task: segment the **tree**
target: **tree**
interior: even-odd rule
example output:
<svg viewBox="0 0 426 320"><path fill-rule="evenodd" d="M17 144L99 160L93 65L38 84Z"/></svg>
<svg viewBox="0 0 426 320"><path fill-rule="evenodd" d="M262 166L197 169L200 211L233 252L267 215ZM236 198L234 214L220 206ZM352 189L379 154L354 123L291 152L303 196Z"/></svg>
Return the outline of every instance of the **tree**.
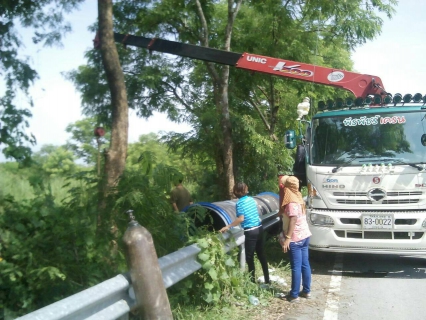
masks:
<svg viewBox="0 0 426 320"><path fill-rule="evenodd" d="M30 110L22 106L18 107L14 102L17 95L20 91L27 96L29 87L38 77L37 73L30 65L28 59L22 59L18 57L19 48L23 46L17 31L16 26L27 28L34 28L33 42L49 46L59 43L63 34L70 31L71 27L65 23L63 13L69 12L84 0L49 0L27 1L3 0L0 9L0 74L3 78L5 89L4 93L0 94L0 142L3 146L3 152L6 158L13 158L20 162L28 162L31 150L27 143L34 145L37 137L25 133L25 128L29 127L28 118L32 116ZM28 102L31 107L33 102L29 98Z"/></svg>
<svg viewBox="0 0 426 320"><path fill-rule="evenodd" d="M123 73L121 67L113 35L112 0L98 0L99 36L99 43L102 60L111 96L111 140L110 145L105 154L105 185L102 193L104 198L117 183L125 168L125 164L127 153L128 129L128 109L127 96ZM105 202L101 202L100 206L104 208Z"/></svg>
<svg viewBox="0 0 426 320"><path fill-rule="evenodd" d="M95 128L99 127L99 123L93 118L86 118L82 120L79 120L74 123L69 124L66 128L66 132L71 133L71 139L67 141L67 148L73 152L77 159L83 160L87 165L93 165L97 163L98 153L100 152L99 147L106 144L110 139L110 133L106 131L105 136L97 138L94 132Z"/></svg>
<svg viewBox="0 0 426 320"><path fill-rule="evenodd" d="M233 155L233 150L232 127L230 118L228 92L229 70L229 66L224 66L220 68L211 63L206 63L207 69L211 77L212 81L214 99L217 111L220 115L220 123L222 136L222 140L220 145L222 150L222 157L217 159L223 161L217 161L217 166L223 169L225 181L225 197L229 199L234 198L233 192L234 180ZM232 34L234 23L242 2L242 0L228 0L228 8L226 24L224 30L223 49L230 52ZM196 0L197 15L201 25L201 29L198 35L198 39L204 47L210 47L209 21L208 19L209 15L208 8L201 5L200 1Z"/></svg>
<svg viewBox="0 0 426 320"><path fill-rule="evenodd" d="M58 175L65 175L76 172L77 166L74 161L73 153L64 146L44 145L39 152L36 152L33 157L35 161L47 175L53 176Z"/></svg>
<svg viewBox="0 0 426 320"><path fill-rule="evenodd" d="M185 152L178 146L175 148L171 148L163 141L164 137L159 137L154 133L140 135L138 142L129 144L126 170L133 170L140 171L148 175L156 170L158 166L162 166L165 168L171 169L169 176L174 175L178 175L183 179L185 184L190 183L199 183L201 176L207 171L205 167L200 165L197 158L185 156ZM175 181L170 181L170 185L165 188L168 192L174 182ZM161 172L160 168L157 172Z"/></svg>
<svg viewBox="0 0 426 320"><path fill-rule="evenodd" d="M231 126L228 101L227 96L228 87L229 67L218 67L211 63L206 66L212 76L213 82L211 86L213 94L213 100L219 117L220 133L222 138L217 141L221 149L221 154L216 157L218 170L224 173L218 176L224 178L225 184L223 189L227 198L232 198L232 188L234 183ZM197 36L194 40L200 42L206 46L209 46L209 41L208 21L211 17L211 12L204 12L210 8L204 6L200 1L196 1L194 6L189 6L186 10L186 14L190 14L192 19L198 19L202 22L204 31ZM227 18L225 33L225 50L229 50L231 41L232 27L239 9L242 1L229 1L228 9L230 13ZM155 10L155 19L164 18L162 11L169 12L176 5L180 6L182 5L168 1L163 4L160 3L154 6ZM172 92L174 98L178 97L181 103L185 101L179 95L175 86L169 85L164 80L159 90L167 93ZM146 4L134 3L123 1L117 6L131 7L133 6L143 8ZM150 100L164 100L156 94L150 97ZM182 77L176 77L173 82L178 85L178 79ZM172 20L181 19L177 16L172 16ZM186 104L186 108L190 108L190 104ZM138 93L142 90L139 86ZM164 22L156 21L156 24ZM173 105L169 101L168 105ZM170 110L171 115L174 112ZM172 75L176 75L175 71Z"/></svg>

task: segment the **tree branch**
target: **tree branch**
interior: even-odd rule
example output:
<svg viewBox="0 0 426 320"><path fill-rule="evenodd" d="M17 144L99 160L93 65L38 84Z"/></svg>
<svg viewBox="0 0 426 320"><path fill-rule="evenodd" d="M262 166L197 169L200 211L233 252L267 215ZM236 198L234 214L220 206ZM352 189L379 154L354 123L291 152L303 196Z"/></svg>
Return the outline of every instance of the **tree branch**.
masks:
<svg viewBox="0 0 426 320"><path fill-rule="evenodd" d="M170 89L171 90L169 90L178 101L184 106L187 111L192 113L193 111L193 110L182 98L177 92L176 88L169 84L169 83L162 81L161 83L163 84Z"/></svg>
<svg viewBox="0 0 426 320"><path fill-rule="evenodd" d="M202 8L201 4L199 0L197 0L195 1L197 9L197 14L200 20L202 28L202 31L199 37L203 46L208 47L209 47L208 30L207 22Z"/></svg>
<svg viewBox="0 0 426 320"><path fill-rule="evenodd" d="M265 96L266 100L268 100L268 102L270 102L269 99L269 97L267 93L261 86L258 85L256 86L259 91L261 91L264 96Z"/></svg>
<svg viewBox="0 0 426 320"><path fill-rule="evenodd" d="M259 104L252 99L250 98L246 101L250 102L248 103L255 108L261 118L261 119L265 126L269 133L270 129L270 126L267 120L262 111L258 105Z"/></svg>

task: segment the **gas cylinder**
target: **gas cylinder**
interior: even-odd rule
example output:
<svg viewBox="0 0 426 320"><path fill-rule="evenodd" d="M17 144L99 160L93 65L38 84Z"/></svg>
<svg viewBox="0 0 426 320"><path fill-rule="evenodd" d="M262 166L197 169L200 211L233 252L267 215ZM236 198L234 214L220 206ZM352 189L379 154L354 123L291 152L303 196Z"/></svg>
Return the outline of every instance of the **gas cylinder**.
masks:
<svg viewBox="0 0 426 320"><path fill-rule="evenodd" d="M148 320L163 320L173 319L169 302L157 256L153 242L152 236L149 231L138 223L133 215L133 211L129 210L130 221L127 229L123 237L124 242L126 247L127 261L133 288L135 293L137 309L141 319Z"/></svg>

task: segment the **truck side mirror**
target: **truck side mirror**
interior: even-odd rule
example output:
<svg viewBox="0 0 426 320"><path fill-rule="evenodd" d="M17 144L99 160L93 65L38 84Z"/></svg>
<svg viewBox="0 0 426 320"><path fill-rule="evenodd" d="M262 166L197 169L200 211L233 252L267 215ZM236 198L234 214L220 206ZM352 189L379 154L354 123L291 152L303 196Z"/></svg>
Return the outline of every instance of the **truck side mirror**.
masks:
<svg viewBox="0 0 426 320"><path fill-rule="evenodd" d="M294 149L296 146L296 140L295 131L293 130L287 130L285 134L284 140L285 144L285 147L288 149Z"/></svg>
<svg viewBox="0 0 426 320"><path fill-rule="evenodd" d="M426 146L426 134L423 134L421 137L421 144L424 146Z"/></svg>

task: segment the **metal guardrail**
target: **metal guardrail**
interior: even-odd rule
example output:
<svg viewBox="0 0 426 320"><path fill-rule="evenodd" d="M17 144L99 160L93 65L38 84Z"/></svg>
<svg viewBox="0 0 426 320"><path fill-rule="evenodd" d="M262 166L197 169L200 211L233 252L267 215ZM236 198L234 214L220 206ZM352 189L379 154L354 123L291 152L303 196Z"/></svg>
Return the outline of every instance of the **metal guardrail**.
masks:
<svg viewBox="0 0 426 320"><path fill-rule="evenodd" d="M129 275L127 274L121 274L76 294L40 309L18 318L20 320L73 320L77 319L96 320L128 320L129 313L135 305L135 299ZM201 268L201 264L198 263L197 256L201 250L195 243L158 259L162 274L165 287L168 288ZM225 240L224 247L225 252L227 252L236 246L243 246L245 238L243 230L239 227L235 227L223 235ZM264 229L267 229L279 221L276 211L263 216L262 218ZM240 263L242 267L246 258L240 257Z"/></svg>

